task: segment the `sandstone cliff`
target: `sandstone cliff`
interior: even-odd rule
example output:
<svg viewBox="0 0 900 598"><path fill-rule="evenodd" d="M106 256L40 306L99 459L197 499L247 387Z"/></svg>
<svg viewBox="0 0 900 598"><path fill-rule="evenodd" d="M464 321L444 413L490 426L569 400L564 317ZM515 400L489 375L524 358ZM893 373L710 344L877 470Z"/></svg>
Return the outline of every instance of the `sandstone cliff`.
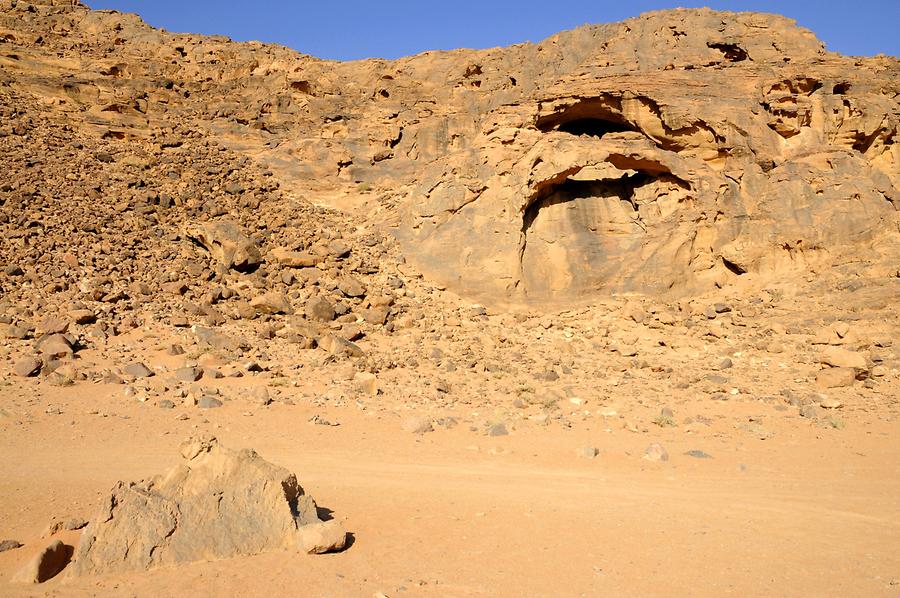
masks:
<svg viewBox="0 0 900 598"><path fill-rule="evenodd" d="M900 192L900 150L895 142L900 116L900 60L891 57L853 58L828 53L814 35L780 16L700 10L662 11L623 22L566 31L537 44L477 51L429 52L395 61L329 62L281 47L154 30L132 15L90 10L75 1L5 2L0 3L0 72L7 120L28 102L36 102L45 118L109 145L138 173L167 162L173 175L153 183L154 196L202 204L229 192L211 185L202 199L182 169L192 159L191 140L212 140L229 152L241 173L241 155L273 174L251 202L291 223L298 208L289 198L339 209L361 221L390 229L400 241L405 256L430 278L470 298L491 304L557 306L622 291L683 294L723 285L745 274L790 272L839 262L847 255L866 251L875 266L895 264ZM23 181L4 190L7 195L41 194ZM196 176L214 179L223 172L207 169Z"/></svg>

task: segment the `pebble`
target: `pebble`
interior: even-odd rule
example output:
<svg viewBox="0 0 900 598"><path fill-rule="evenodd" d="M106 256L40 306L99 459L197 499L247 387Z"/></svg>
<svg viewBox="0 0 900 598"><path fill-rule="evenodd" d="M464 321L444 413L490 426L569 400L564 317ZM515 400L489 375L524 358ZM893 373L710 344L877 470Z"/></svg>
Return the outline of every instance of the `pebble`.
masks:
<svg viewBox="0 0 900 598"><path fill-rule="evenodd" d="M6 540L0 541L0 553L19 548L23 546L23 544L15 540L8 539Z"/></svg>
<svg viewBox="0 0 900 598"><path fill-rule="evenodd" d="M578 456L589 459L593 459L599 455L599 451L596 447L590 446L580 448L577 452Z"/></svg>
<svg viewBox="0 0 900 598"><path fill-rule="evenodd" d="M416 416L405 419L402 425L402 429L406 432L417 434L422 434L433 431L433 426L430 418Z"/></svg>
<svg viewBox="0 0 900 598"><path fill-rule="evenodd" d="M644 459L655 462L664 462L669 460L669 456L666 450L659 443L654 443L649 445L645 452Z"/></svg>
<svg viewBox="0 0 900 598"><path fill-rule="evenodd" d="M709 459L713 457L705 452L701 450L693 449L695 450L690 450L684 453L686 455L694 458L705 459Z"/></svg>

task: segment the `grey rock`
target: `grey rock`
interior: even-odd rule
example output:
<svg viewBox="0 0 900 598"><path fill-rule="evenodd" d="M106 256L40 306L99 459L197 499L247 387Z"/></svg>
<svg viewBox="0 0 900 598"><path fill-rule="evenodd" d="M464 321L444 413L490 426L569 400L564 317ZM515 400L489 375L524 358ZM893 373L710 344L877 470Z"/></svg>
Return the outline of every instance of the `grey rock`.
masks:
<svg viewBox="0 0 900 598"><path fill-rule="evenodd" d="M135 363L127 366L122 369L123 374L137 378L144 378L153 376L155 373L142 363Z"/></svg>
<svg viewBox="0 0 900 598"><path fill-rule="evenodd" d="M508 435L508 431L506 425L503 423L497 423L490 426L487 431L487 435L492 437L503 436Z"/></svg>
<svg viewBox="0 0 900 598"><path fill-rule="evenodd" d="M206 395L201 397L198 401L198 407L202 409L217 408L223 405L222 401L213 397L207 396Z"/></svg>
<svg viewBox="0 0 900 598"><path fill-rule="evenodd" d="M316 296L310 299L307 303L304 310L307 317L311 320L325 322L333 321L336 315L334 304L323 297Z"/></svg>
<svg viewBox="0 0 900 598"><path fill-rule="evenodd" d="M684 453L686 455L694 458L705 459L709 459L713 457L705 452L701 450L693 449L695 450L690 450Z"/></svg>
<svg viewBox="0 0 900 598"><path fill-rule="evenodd" d="M175 370L174 377L178 380L184 382L195 382L199 380L203 377L204 370L199 367L193 366L191 367L185 367Z"/></svg>
<svg viewBox="0 0 900 598"><path fill-rule="evenodd" d="M23 546L23 544L15 540L6 539L6 540L0 541L0 553L19 548Z"/></svg>

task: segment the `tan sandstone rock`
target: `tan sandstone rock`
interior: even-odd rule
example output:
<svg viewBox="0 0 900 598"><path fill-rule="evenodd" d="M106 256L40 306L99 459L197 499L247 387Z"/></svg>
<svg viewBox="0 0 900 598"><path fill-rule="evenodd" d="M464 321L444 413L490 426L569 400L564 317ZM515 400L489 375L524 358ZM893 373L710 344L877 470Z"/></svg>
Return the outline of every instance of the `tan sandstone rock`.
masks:
<svg viewBox="0 0 900 598"><path fill-rule="evenodd" d="M285 469L267 462L251 450L234 451L224 448L210 435L186 441L181 448L183 462L165 474L137 483L118 483L83 533L73 568L74 575L98 574L117 571L144 570L175 563L225 558L289 548L299 543L298 528L319 521L315 502L299 485L295 476Z"/></svg>

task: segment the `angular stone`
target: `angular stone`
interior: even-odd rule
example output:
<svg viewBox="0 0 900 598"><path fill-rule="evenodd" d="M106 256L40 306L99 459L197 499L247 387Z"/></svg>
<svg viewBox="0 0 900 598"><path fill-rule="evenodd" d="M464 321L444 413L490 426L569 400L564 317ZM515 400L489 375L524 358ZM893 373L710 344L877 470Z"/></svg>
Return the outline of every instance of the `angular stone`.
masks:
<svg viewBox="0 0 900 598"><path fill-rule="evenodd" d="M186 234L210 252L214 259L225 268L241 271L251 271L261 263L261 254L255 242L243 233L242 229L237 223L226 220L222 220L186 228Z"/></svg>
<svg viewBox="0 0 900 598"><path fill-rule="evenodd" d="M29 356L17 361L13 366L13 373L18 376L23 377L30 377L38 375L40 373L43 363L41 360L33 356Z"/></svg>
<svg viewBox="0 0 900 598"><path fill-rule="evenodd" d="M820 362L838 368L853 368L859 370L867 370L867 363L865 357L859 353L838 347L830 346L823 350L820 358Z"/></svg>
<svg viewBox="0 0 900 598"><path fill-rule="evenodd" d="M323 261L323 257L318 255L294 251L288 249L283 247L273 249L269 252L268 257L279 265L296 268L303 268L314 267Z"/></svg>
<svg viewBox="0 0 900 598"><path fill-rule="evenodd" d="M306 315L310 320L324 322L331 322L336 316L334 304L322 296L317 296L310 299L306 304L304 311Z"/></svg>
<svg viewBox="0 0 900 598"><path fill-rule="evenodd" d="M288 314L292 313L292 309L289 298L284 294L276 291L271 291L251 299L250 304L257 312L267 314Z"/></svg>
<svg viewBox="0 0 900 598"><path fill-rule="evenodd" d="M145 378L154 376L154 372L142 363L135 363L127 366L122 369L123 374L137 378Z"/></svg>
<svg viewBox="0 0 900 598"><path fill-rule="evenodd" d="M203 377L204 372L202 368L194 366L189 367L185 367L175 370L173 374L176 379L183 382L195 382L199 380Z"/></svg>
<svg viewBox="0 0 900 598"><path fill-rule="evenodd" d="M331 552L339 552L345 548L347 541L347 534L341 523L335 520L304 525L299 528L299 544L304 551L310 554L323 554Z"/></svg>
<svg viewBox="0 0 900 598"><path fill-rule="evenodd" d="M847 367L831 367L819 371L816 376L816 386L824 389L851 386L856 380L856 369Z"/></svg>

